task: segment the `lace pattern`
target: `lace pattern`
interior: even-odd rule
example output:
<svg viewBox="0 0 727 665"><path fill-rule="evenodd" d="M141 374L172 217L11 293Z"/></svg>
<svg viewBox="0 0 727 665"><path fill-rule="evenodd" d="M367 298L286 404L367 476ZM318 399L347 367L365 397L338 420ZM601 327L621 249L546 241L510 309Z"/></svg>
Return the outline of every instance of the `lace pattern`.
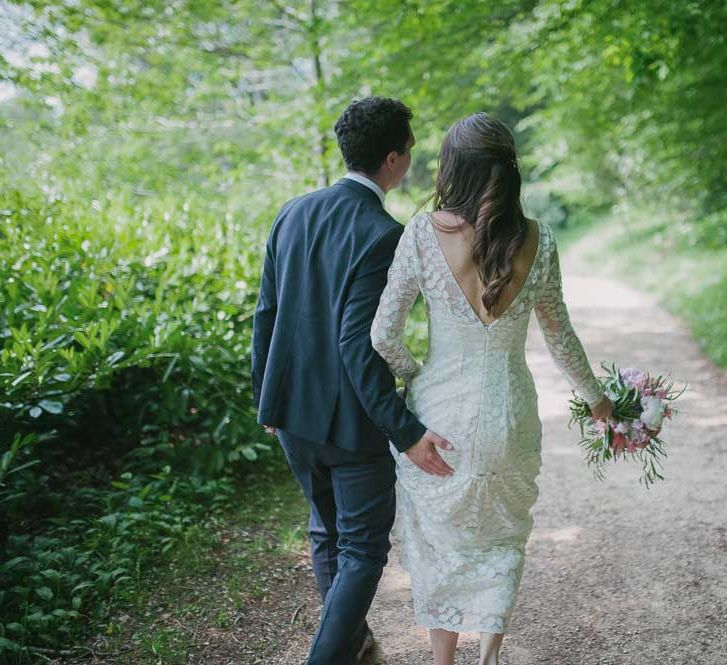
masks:
<svg viewBox="0 0 727 665"><path fill-rule="evenodd" d="M409 382L418 374L421 368L403 342L403 335L406 319L419 291L417 255L414 246L413 227L407 225L399 241L392 264L388 272L387 284L383 292L371 330L372 345L387 362L393 374Z"/></svg>
<svg viewBox="0 0 727 665"><path fill-rule="evenodd" d="M426 474L392 446L397 466L397 515L393 534L400 547L403 565L410 574L416 620L421 626L457 631L504 632L508 626L522 576L525 546L533 525L531 510L538 496L537 478L541 465L541 427L533 378L524 359L529 317L534 308L548 348L558 367L588 400L597 401L601 393L578 338L569 323L567 309L562 299L561 278L554 236L547 224L539 223L540 234L534 263L519 293L498 319L486 324L479 319L452 274L438 242L428 212L413 217L402 234L371 331L372 344L394 372L408 383L407 404L428 428L452 441L455 450L439 452L456 472L446 479ZM424 295L429 319L429 350L424 365L417 363L402 341L406 317L419 291Z"/></svg>
<svg viewBox="0 0 727 665"><path fill-rule="evenodd" d="M534 306L536 316L548 349L557 367L568 380L575 391L593 408L603 398L604 392L598 380L593 373L581 343L572 327L562 292L562 280L557 245L553 240L546 271L546 275Z"/></svg>

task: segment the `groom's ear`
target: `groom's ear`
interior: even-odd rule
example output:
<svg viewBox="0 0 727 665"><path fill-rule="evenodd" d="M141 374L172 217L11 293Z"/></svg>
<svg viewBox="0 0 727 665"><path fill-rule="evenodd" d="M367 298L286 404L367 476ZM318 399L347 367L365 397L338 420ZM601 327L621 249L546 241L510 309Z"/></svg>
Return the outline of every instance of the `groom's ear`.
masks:
<svg viewBox="0 0 727 665"><path fill-rule="evenodd" d="M402 155L395 150L388 153L385 160L386 164L389 169L394 169L397 159Z"/></svg>

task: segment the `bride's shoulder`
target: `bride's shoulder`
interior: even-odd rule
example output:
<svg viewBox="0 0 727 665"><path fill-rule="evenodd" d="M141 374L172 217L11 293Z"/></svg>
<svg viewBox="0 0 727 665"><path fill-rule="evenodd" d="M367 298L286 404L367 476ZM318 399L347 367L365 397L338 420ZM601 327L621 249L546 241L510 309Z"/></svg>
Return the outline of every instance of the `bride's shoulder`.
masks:
<svg viewBox="0 0 727 665"><path fill-rule="evenodd" d="M552 227L548 222L539 220L530 220L539 227L538 256L539 254L540 265L544 267L544 275L550 270L545 266L552 266L558 257L558 249L555 234Z"/></svg>
<svg viewBox="0 0 727 665"><path fill-rule="evenodd" d="M408 221L405 226L405 233L412 235L417 238L426 223L428 223L428 219L429 213L425 211L418 211Z"/></svg>
<svg viewBox="0 0 727 665"><path fill-rule="evenodd" d="M411 218L408 223L416 226L420 226L426 222L430 215L429 211L421 210L415 213Z"/></svg>
<svg viewBox="0 0 727 665"><path fill-rule="evenodd" d="M529 219L528 221L531 227L531 232L537 236L539 244L544 246L547 251L554 243L555 239L550 225L546 222L536 219Z"/></svg>

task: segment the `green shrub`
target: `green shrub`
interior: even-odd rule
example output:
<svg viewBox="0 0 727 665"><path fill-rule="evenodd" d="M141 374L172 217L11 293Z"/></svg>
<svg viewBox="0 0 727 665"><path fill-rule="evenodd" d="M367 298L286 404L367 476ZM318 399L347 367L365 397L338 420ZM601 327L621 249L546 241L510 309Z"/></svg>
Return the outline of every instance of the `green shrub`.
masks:
<svg viewBox="0 0 727 665"><path fill-rule="evenodd" d="M177 544L197 533L202 516L230 499L232 473L254 460L263 447L251 404L249 357L252 319L259 273L259 234L193 197L176 203L157 199L142 204L121 197L88 203L42 192L7 188L0 192L0 661L26 662L30 647L58 648L71 642L102 615L108 601L134 589L147 565L171 552Z"/></svg>
<svg viewBox="0 0 727 665"><path fill-rule="evenodd" d="M699 216L691 220L676 225L677 232L681 237L683 244L709 250L718 250L727 248L727 208L707 215Z"/></svg>
<svg viewBox="0 0 727 665"><path fill-rule="evenodd" d="M205 517L223 510L235 487L229 478L204 481L175 476L167 465L161 472L148 476L126 472L110 488L90 489L86 487L65 495L68 502L89 502L99 509L99 514L68 520L62 519L48 527L42 535L18 535L10 537L7 546L7 557L0 567L0 662L30 663L35 648L58 648L73 642L91 625L103 622L110 601L130 597L144 581L144 575L177 545L204 533Z"/></svg>
<svg viewBox="0 0 727 665"><path fill-rule="evenodd" d="M194 222L189 203L163 215L152 225L149 210L108 211L80 210L76 204L62 200L30 199L13 190L1 201L0 300L0 423L4 447L0 481L8 480L13 465L27 461L34 445L50 439L82 437L91 430L106 438L120 438L146 444L194 470L219 473L227 463L256 457L255 446L242 442L255 423L250 406L249 345L258 269L258 248L252 243L253 235L228 221L220 223L199 213Z"/></svg>

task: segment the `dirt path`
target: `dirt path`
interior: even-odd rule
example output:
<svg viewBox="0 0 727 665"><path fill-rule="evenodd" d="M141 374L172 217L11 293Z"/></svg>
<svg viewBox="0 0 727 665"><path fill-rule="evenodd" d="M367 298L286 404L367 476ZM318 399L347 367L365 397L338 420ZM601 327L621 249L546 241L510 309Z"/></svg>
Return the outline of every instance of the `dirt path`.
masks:
<svg viewBox="0 0 727 665"><path fill-rule="evenodd" d="M562 665L724 665L727 661L727 376L705 357L684 326L648 296L610 280L583 276L589 271L576 261L578 246L562 255L565 295L572 321L596 371L602 361L663 373L669 370L678 385L689 382L688 392L680 398L680 414L663 429L670 446L664 481L647 490L637 483L638 467L625 465L611 467L604 482L593 479L583 462L576 429L567 430L569 386L552 363L533 315L528 340L528 362L537 383L543 432L543 468L539 477L540 495L534 511L535 525L527 550L526 567L511 626L501 650L501 665L557 664ZM431 662L426 631L414 627L407 577L397 564L395 547L369 618L380 646L368 665L414 665ZM477 635L462 635L457 663L476 664ZM300 663L302 641L298 639L275 662Z"/></svg>

